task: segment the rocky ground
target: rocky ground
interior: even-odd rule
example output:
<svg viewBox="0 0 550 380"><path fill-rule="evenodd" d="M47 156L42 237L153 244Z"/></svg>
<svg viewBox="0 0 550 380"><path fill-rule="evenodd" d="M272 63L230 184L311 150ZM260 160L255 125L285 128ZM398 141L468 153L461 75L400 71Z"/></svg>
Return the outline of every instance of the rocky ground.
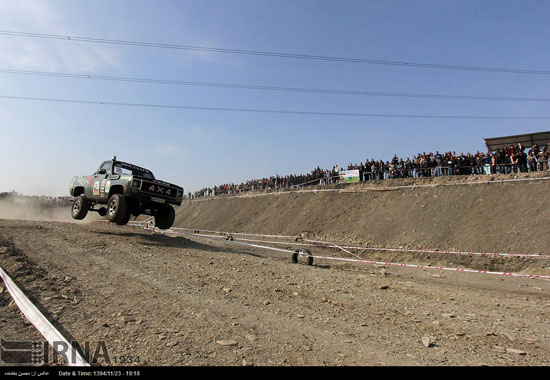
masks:
<svg viewBox="0 0 550 380"><path fill-rule="evenodd" d="M161 235L132 226L118 226L103 222L80 223L9 220L0 220L0 265L59 330L69 339L95 347L104 342L109 354L97 357L99 365L118 364L154 366L267 366L276 365L471 366L546 366L550 364L550 331L547 326L550 304L550 280L543 279L366 264L349 264L318 260L311 266L291 263L289 254L241 246L227 241L214 241L201 236ZM0 283L0 338L17 340L43 340L23 317L4 286ZM499 258L502 268L515 265L515 258ZM318 254L346 255L335 250L317 249ZM535 267L544 275L549 265L547 261ZM364 256L370 258L384 257L382 251ZM455 266L463 265L454 258Z"/></svg>

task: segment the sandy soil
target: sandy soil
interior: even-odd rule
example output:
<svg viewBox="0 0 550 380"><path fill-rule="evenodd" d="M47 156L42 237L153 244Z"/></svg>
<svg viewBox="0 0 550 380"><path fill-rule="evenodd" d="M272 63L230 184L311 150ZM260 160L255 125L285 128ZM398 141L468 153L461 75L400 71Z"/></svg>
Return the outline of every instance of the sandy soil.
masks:
<svg viewBox="0 0 550 380"><path fill-rule="evenodd" d="M305 365L442 366L482 365L541 366L550 365L550 335L547 324L550 307L550 280L543 279L366 264L350 264L318 260L311 266L290 263L291 255L236 245L228 241L214 241L201 236L161 235L132 226L121 227L104 222L76 223L1 219L0 224L0 264L61 332L71 339L94 346L104 341L110 358L100 357L97 364L120 364L131 357L132 365L179 366ZM297 234L306 231L311 238L328 238L382 246L406 245L412 247L547 252L547 199L536 195L550 186L544 182L503 185L497 190L487 187L421 189L357 194L300 194L186 203L178 211L178 225L215 230ZM548 275L549 259L522 259L511 257L461 257L454 255L391 254L375 252L362 254L365 258L452 265L467 268L490 268ZM0 336L6 339L41 340L39 333L27 322L0 283ZM482 234L473 233L482 222L464 223L465 217L476 215L489 219L504 196L515 205L522 203L524 210L508 211L518 222L514 227L520 234L506 241L511 232L505 220L497 226L486 225ZM340 216L329 204L350 195L372 212L360 212L351 207ZM433 215L440 213L438 227L445 230L452 224L442 205L458 220L456 232L433 233ZM315 248L315 254L347 257L340 250ZM389 224L395 226L394 234L379 235ZM523 226L528 214L534 215L534 226ZM328 208L332 224L324 217ZM419 200L402 211L414 198ZM304 220L311 224L302 229Z"/></svg>

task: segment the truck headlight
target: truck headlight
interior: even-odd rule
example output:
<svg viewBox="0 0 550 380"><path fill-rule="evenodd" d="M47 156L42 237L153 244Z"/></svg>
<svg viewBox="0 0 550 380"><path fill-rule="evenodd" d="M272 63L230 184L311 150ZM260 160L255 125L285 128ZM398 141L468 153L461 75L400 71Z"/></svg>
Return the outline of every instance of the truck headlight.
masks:
<svg viewBox="0 0 550 380"><path fill-rule="evenodd" d="M134 179L132 182L131 186L134 188L139 188L141 185L141 181L139 180Z"/></svg>

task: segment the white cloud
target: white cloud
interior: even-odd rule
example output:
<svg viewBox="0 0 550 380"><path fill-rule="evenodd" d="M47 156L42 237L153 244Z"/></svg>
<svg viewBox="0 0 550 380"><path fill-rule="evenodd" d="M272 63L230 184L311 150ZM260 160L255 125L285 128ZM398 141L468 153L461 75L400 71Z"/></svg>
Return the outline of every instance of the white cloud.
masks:
<svg viewBox="0 0 550 380"><path fill-rule="evenodd" d="M107 67L119 67L120 52L108 47L67 41L14 36L0 35L0 67L25 70L84 72L90 72ZM61 3L24 0L0 0L0 24L3 30L16 32L65 35L68 30Z"/></svg>
<svg viewBox="0 0 550 380"><path fill-rule="evenodd" d="M175 146L170 144L157 144L156 147L156 152L161 155L166 156L176 156L182 159L189 159L192 155L193 154L189 151L180 147Z"/></svg>
<svg viewBox="0 0 550 380"><path fill-rule="evenodd" d="M194 124L190 127L190 131L196 134L202 133L204 129L203 128L200 124Z"/></svg>
<svg viewBox="0 0 550 380"><path fill-rule="evenodd" d="M239 55L225 54L213 51L209 51L208 48L219 48L214 43L204 40L200 40L191 44L183 43L186 45L192 45L198 48L205 48L205 50L196 49L196 50L191 49L187 50L178 50L176 55L174 55L176 64L183 68L196 63L217 64L229 65L233 67L241 68L244 67L243 61ZM179 42L175 42L177 45Z"/></svg>
<svg viewBox="0 0 550 380"><path fill-rule="evenodd" d="M0 0L0 15L12 24L23 24L27 23L40 28L40 27L51 26L56 20L55 12L44 2L39 1L19 0L15 1L11 0Z"/></svg>
<svg viewBox="0 0 550 380"><path fill-rule="evenodd" d="M157 151L168 153L178 153L182 150L181 149L170 145L162 144L164 145L157 145Z"/></svg>

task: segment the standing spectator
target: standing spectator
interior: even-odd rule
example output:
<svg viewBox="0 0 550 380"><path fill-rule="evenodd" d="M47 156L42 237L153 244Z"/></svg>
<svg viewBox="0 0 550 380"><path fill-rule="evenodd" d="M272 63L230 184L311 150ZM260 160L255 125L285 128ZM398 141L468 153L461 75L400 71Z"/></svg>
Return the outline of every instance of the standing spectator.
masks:
<svg viewBox="0 0 550 380"><path fill-rule="evenodd" d="M365 181L373 179L371 177L371 164L368 159L367 159L364 166L365 168L364 179Z"/></svg>
<svg viewBox="0 0 550 380"><path fill-rule="evenodd" d="M484 172L486 175L490 175L491 174L492 158L492 152L489 151L487 155L485 155L485 157L483 161L483 168Z"/></svg>
<svg viewBox="0 0 550 380"><path fill-rule="evenodd" d="M524 150L518 150L518 155L517 153L518 161L518 165L520 172L527 172L527 155Z"/></svg>
<svg viewBox="0 0 550 380"><path fill-rule="evenodd" d="M336 165L333 167L332 174L332 183L338 183L339 181L339 169L338 165Z"/></svg>
<svg viewBox="0 0 550 380"><path fill-rule="evenodd" d="M443 174L442 170L443 162L443 158L439 151L436 151L434 158L436 167L435 174L437 176L442 176Z"/></svg>
<svg viewBox="0 0 550 380"><path fill-rule="evenodd" d="M405 173L405 169L404 167L405 165L403 159L401 158L397 164L398 178L404 178L406 177Z"/></svg>
<svg viewBox="0 0 550 380"><path fill-rule="evenodd" d="M405 175L406 177L410 177L412 176L412 172L413 168L412 161L407 156L407 160L406 160L404 165L405 171Z"/></svg>
<svg viewBox="0 0 550 380"><path fill-rule="evenodd" d="M467 166L467 161L466 161L463 153L460 154L462 155L457 156L456 163L456 174L461 175L465 174L465 166Z"/></svg>
<svg viewBox="0 0 550 380"><path fill-rule="evenodd" d="M531 149L528 155L528 164L529 172L533 172L537 170L537 157L535 154L535 150L533 149Z"/></svg>
<svg viewBox="0 0 550 380"><path fill-rule="evenodd" d="M514 174L517 170L517 165L515 164L516 156L516 151L515 147L512 145L508 148L507 152L508 164L509 164L508 168L507 173L511 173L513 170Z"/></svg>
<svg viewBox="0 0 550 380"><path fill-rule="evenodd" d="M447 175L454 175L455 173L455 157L449 152L446 159L447 161Z"/></svg>
<svg viewBox="0 0 550 380"><path fill-rule="evenodd" d="M379 175L378 162L374 160L372 160L371 163L371 171L373 179L374 180L378 180L380 179Z"/></svg>
<svg viewBox="0 0 550 380"><path fill-rule="evenodd" d="M413 178L417 178L419 177L418 172L418 166L417 157L415 156L413 156L412 163L412 174Z"/></svg>
<svg viewBox="0 0 550 380"><path fill-rule="evenodd" d="M517 173L518 169L518 156L514 150L510 156L510 158L512 166L512 172Z"/></svg>
<svg viewBox="0 0 550 380"><path fill-rule="evenodd" d="M474 173L479 175L483 173L483 163L485 156L484 154L477 151L475 158L474 156L475 162L475 168Z"/></svg>
<svg viewBox="0 0 550 380"><path fill-rule="evenodd" d="M545 146L539 151L537 159L538 163L538 170L543 171L549 170L548 169L548 158L547 147Z"/></svg>

